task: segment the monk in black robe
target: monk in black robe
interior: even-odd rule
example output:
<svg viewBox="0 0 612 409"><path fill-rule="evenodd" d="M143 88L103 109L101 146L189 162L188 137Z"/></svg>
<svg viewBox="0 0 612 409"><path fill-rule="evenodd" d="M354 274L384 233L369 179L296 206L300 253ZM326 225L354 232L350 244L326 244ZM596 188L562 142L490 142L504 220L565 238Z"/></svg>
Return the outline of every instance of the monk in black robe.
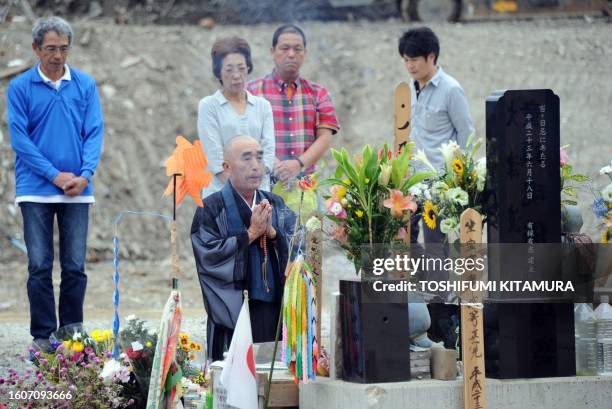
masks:
<svg viewBox="0 0 612 409"><path fill-rule="evenodd" d="M289 255L289 244L293 231L296 217L279 196L258 189L264 172L263 150L254 138L246 136L236 136L225 147L223 167L228 179L221 191L204 198L204 207L196 210L191 230L191 236L196 265L207 314L207 343L209 360L223 360L223 353L229 346L233 332L243 301L243 290L248 290L253 342L274 341L279 314L285 269Z"/></svg>

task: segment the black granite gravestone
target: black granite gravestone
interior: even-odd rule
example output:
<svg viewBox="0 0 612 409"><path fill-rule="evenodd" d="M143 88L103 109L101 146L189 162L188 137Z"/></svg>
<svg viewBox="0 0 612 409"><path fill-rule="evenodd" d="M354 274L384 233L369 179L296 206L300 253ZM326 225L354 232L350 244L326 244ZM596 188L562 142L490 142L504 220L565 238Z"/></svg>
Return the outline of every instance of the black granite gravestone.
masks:
<svg viewBox="0 0 612 409"><path fill-rule="evenodd" d="M342 330L343 380L362 383L393 382L410 381L410 360L408 314L406 303L386 303L378 302L370 303L363 300L362 282L340 280L340 313Z"/></svg>
<svg viewBox="0 0 612 409"><path fill-rule="evenodd" d="M512 90L495 92L488 97L486 104L487 175L487 215L489 251L489 280L513 280L542 277L561 279L560 264L528 254L539 243L559 243L561 236L560 174L560 118L559 97L550 90ZM499 378L524 378L575 375L573 303L511 303L501 295L493 305L486 305L484 313L486 376ZM509 252L491 250L491 244L525 243L526 256L509 258Z"/></svg>

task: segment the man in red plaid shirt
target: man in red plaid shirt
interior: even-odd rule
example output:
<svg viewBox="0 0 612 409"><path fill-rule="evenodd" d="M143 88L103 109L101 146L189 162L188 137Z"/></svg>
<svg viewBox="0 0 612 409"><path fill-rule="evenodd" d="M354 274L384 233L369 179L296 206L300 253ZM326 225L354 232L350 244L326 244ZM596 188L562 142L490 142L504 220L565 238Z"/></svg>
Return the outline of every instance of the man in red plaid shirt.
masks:
<svg viewBox="0 0 612 409"><path fill-rule="evenodd" d="M250 82L246 87L252 94L266 98L272 105L274 119L276 146L276 160L274 168L274 176L285 183L294 180L302 171L306 174L312 173L318 160L330 147L333 135L340 129L329 94L324 87L300 77L299 72L307 53L305 35L300 28L292 24L287 24L278 28L273 35L271 54L275 63L275 67L271 74Z"/></svg>

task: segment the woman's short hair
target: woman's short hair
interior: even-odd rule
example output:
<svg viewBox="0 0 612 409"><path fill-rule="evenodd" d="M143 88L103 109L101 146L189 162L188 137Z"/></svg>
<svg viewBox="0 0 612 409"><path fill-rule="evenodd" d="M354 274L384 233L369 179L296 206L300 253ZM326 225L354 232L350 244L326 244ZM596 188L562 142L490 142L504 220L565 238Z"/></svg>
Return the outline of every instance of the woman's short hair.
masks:
<svg viewBox="0 0 612 409"><path fill-rule="evenodd" d="M227 55L235 53L241 54L244 56L247 66L249 75L251 73L253 68L250 47L247 41L242 38L234 36L234 37L223 38L215 41L211 49L212 68L214 76L221 81L221 69L223 60Z"/></svg>

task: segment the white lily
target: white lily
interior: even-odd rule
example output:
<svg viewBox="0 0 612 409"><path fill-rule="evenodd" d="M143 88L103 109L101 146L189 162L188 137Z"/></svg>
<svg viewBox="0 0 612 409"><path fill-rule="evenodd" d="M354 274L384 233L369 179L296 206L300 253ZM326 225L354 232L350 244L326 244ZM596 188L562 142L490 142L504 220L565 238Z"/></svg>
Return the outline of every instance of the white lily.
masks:
<svg viewBox="0 0 612 409"><path fill-rule="evenodd" d="M460 148L458 144L454 141L450 141L446 143L443 143L439 148L445 161L445 162L449 163L455 158L455 154Z"/></svg>
<svg viewBox="0 0 612 409"><path fill-rule="evenodd" d="M414 159L422 163L423 164L433 172L437 172L436 168L434 167L428 159L424 151L425 150L418 150L416 154L414 155Z"/></svg>

